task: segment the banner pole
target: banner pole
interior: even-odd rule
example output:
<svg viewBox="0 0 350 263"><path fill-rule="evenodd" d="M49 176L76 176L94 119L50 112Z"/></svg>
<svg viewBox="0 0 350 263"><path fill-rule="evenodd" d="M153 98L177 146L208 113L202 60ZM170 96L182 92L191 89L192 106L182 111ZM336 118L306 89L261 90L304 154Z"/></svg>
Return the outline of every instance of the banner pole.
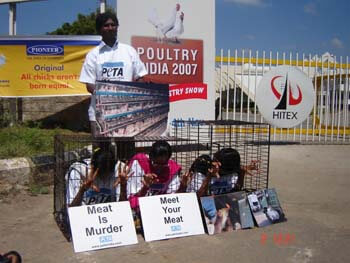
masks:
<svg viewBox="0 0 350 263"><path fill-rule="evenodd" d="M16 3L9 3L9 35L12 36L16 35ZM9 99L9 107L11 119L11 125L17 123L17 113L16 115L17 109L17 102L18 104L17 98L13 98Z"/></svg>

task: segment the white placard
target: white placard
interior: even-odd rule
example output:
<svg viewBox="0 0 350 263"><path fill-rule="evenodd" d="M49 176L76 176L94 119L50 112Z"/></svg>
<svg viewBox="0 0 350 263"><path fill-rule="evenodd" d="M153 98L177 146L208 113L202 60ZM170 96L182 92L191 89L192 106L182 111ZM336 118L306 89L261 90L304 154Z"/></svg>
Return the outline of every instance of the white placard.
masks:
<svg viewBox="0 0 350 263"><path fill-rule="evenodd" d="M145 239L146 241L150 241L195 235L204 234L204 230L197 198L196 193L182 193L180 194L174 194L162 195L139 198L139 203Z"/></svg>
<svg viewBox="0 0 350 263"><path fill-rule="evenodd" d="M75 207L68 208L69 217L73 241L74 249L75 252L80 252L107 248L128 245L138 243L130 205L128 201L123 202L117 202Z"/></svg>

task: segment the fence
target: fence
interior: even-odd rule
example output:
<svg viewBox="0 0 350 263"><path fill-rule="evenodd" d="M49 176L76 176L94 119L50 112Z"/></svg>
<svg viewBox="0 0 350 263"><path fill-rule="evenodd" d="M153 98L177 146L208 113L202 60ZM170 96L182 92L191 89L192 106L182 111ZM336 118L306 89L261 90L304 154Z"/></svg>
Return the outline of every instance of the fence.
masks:
<svg viewBox="0 0 350 263"><path fill-rule="evenodd" d="M265 122L259 111L255 101L255 95L260 81L265 73L274 67L281 65L289 65L297 67L301 70L312 80L316 95L312 111L306 120L297 127L291 128L281 128L271 127L271 141L277 142L281 141L320 144L328 143L341 144L350 144L350 135L349 114L350 108L349 85L350 71L349 58L338 58L327 53L321 56L302 55L296 54L256 52L235 50L232 55L229 49L226 54L221 49L221 55L216 57L216 92L217 118L224 120L234 120L260 122Z"/></svg>

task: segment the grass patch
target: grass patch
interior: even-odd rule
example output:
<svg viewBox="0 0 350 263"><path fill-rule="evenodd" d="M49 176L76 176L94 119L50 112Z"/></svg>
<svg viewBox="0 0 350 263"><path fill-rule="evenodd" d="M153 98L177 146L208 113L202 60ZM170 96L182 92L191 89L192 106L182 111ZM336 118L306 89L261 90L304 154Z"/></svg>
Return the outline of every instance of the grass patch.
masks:
<svg viewBox="0 0 350 263"><path fill-rule="evenodd" d="M53 129L44 129L37 127L30 127L23 125L15 125L15 126L3 128L0 129L0 159L10 158L17 157L27 157L45 154L52 154L54 150L54 136L57 134L77 134L71 131L59 128Z"/></svg>
<svg viewBox="0 0 350 263"><path fill-rule="evenodd" d="M50 192L49 187L45 186L37 185L34 184L29 186L29 192L33 195L45 194L49 194Z"/></svg>

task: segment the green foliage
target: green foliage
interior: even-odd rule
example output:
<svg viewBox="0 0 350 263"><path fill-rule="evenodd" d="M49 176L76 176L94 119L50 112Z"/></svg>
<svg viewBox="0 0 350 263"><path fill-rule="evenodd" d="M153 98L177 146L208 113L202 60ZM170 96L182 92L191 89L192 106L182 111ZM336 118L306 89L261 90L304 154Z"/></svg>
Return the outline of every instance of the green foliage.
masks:
<svg viewBox="0 0 350 263"><path fill-rule="evenodd" d="M72 134L73 132L67 130L59 129L41 129L37 127L29 127L25 126L15 125L15 126L3 128L0 129L0 159L10 158L17 157L26 157L44 154L52 154L54 149L53 142L54 144L54 136L59 133Z"/></svg>
<svg viewBox="0 0 350 263"><path fill-rule="evenodd" d="M73 22L71 24L66 22L62 26L53 31L46 34L53 35L96 35L97 33L95 28L95 24L96 14L99 13L99 9L97 9L96 12L93 12L88 15L78 14L77 19ZM107 11L111 12L115 12L114 11L111 7L107 7Z"/></svg>
<svg viewBox="0 0 350 263"><path fill-rule="evenodd" d="M29 187L29 192L33 195L45 194L49 194L50 192L49 187L36 184L31 184Z"/></svg>
<svg viewBox="0 0 350 263"><path fill-rule="evenodd" d="M54 35L93 35L97 34L95 27L95 22L96 14L92 13L88 15L78 14L77 20L72 23L72 24L68 23L64 23L61 27L52 32L51 32L47 34Z"/></svg>
<svg viewBox="0 0 350 263"><path fill-rule="evenodd" d="M10 125L11 121L11 116L10 114L6 112L2 112L2 114L0 111L0 128L7 127Z"/></svg>

